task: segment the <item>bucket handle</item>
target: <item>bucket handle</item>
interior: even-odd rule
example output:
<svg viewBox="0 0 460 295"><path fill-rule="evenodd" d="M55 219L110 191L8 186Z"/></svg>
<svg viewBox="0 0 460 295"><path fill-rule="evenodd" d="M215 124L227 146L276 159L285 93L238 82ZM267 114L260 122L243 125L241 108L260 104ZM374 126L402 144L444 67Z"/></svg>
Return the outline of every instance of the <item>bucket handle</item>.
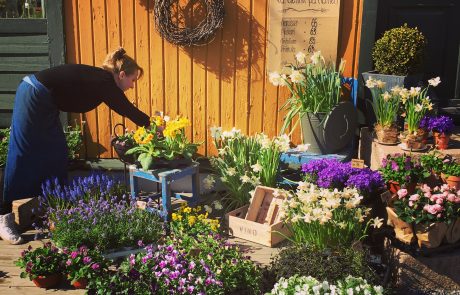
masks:
<svg viewBox="0 0 460 295"><path fill-rule="evenodd" d="M123 123L119 123L115 125L114 125L113 129L113 133L116 138L119 137L119 136L116 131L117 127L120 127L118 126L122 127L123 133L121 134L125 134L125 129L126 131L125 125Z"/></svg>

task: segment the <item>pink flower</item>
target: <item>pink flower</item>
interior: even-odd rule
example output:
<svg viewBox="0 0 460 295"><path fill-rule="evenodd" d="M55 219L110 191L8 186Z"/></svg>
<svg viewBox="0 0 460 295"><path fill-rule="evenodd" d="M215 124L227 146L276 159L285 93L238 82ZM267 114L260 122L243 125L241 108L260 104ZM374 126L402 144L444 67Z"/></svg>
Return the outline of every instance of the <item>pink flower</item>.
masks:
<svg viewBox="0 0 460 295"><path fill-rule="evenodd" d="M454 202L456 203L460 203L460 198L458 197L456 198L455 198Z"/></svg>
<svg viewBox="0 0 460 295"><path fill-rule="evenodd" d="M411 201L416 201L420 199L420 195L418 194L413 194L415 195L411 195L409 199Z"/></svg>
<svg viewBox="0 0 460 295"><path fill-rule="evenodd" d="M442 205L444 200L443 198L439 198L436 200L436 204Z"/></svg>
<svg viewBox="0 0 460 295"><path fill-rule="evenodd" d="M97 263L93 263L91 266L92 269L95 270L99 269L100 265Z"/></svg>
<svg viewBox="0 0 460 295"><path fill-rule="evenodd" d="M439 212L443 211L444 208L442 206L438 204L430 205L426 204L423 209L429 213L433 215L437 215Z"/></svg>
<svg viewBox="0 0 460 295"><path fill-rule="evenodd" d="M449 186L450 185L444 184L441 186L441 191L444 192L449 190L450 189Z"/></svg>
<svg viewBox="0 0 460 295"><path fill-rule="evenodd" d="M450 202L454 202L456 198L456 195L451 193L449 195L448 193L447 200Z"/></svg>
<svg viewBox="0 0 460 295"><path fill-rule="evenodd" d="M69 256L73 259L74 259L78 256L78 252L74 251L70 253L72 254Z"/></svg>
<svg viewBox="0 0 460 295"><path fill-rule="evenodd" d="M430 193L431 195L431 189L427 184L423 184L421 187L422 192L426 193Z"/></svg>
<svg viewBox="0 0 460 295"><path fill-rule="evenodd" d="M407 194L407 189L400 189L397 193L399 197L399 199L400 199L404 198Z"/></svg>
<svg viewBox="0 0 460 295"><path fill-rule="evenodd" d="M410 206L408 207L412 207L414 204L414 202L413 201L409 201L408 205Z"/></svg>

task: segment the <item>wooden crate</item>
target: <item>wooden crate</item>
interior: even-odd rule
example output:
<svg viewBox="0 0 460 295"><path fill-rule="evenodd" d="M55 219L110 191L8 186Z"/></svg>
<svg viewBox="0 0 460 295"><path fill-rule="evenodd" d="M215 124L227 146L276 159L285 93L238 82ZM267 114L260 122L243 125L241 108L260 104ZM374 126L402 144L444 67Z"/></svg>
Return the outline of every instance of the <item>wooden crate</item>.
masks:
<svg viewBox="0 0 460 295"><path fill-rule="evenodd" d="M255 191L251 204L237 209L228 213L226 217L228 222L229 232L234 236L267 246L271 248L292 234L285 223L281 219L280 207L283 200L282 196L273 196L274 190L273 188L258 186Z"/></svg>
<svg viewBox="0 0 460 295"><path fill-rule="evenodd" d="M27 198L13 201L12 206L12 211L15 217L15 221L18 226L20 230L26 230L32 227L32 224L37 221L39 215L38 213L39 207L39 203L38 198Z"/></svg>

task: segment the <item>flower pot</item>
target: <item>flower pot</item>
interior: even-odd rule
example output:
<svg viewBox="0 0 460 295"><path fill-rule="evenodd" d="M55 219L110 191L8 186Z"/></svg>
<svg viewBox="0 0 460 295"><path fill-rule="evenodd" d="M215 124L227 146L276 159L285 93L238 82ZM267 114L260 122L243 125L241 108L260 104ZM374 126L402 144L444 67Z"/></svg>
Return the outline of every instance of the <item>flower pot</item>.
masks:
<svg viewBox="0 0 460 295"><path fill-rule="evenodd" d="M32 280L37 287L42 288L50 288L56 286L61 282L62 276L61 274L49 274L51 275L44 276L40 276Z"/></svg>
<svg viewBox="0 0 460 295"><path fill-rule="evenodd" d="M310 144L308 151L317 154L327 154L327 149L326 144L324 136L324 124L327 117L327 113L323 113L313 114L307 113L301 117L301 126L303 142Z"/></svg>
<svg viewBox="0 0 460 295"><path fill-rule="evenodd" d="M454 188L460 189L460 176L447 176L446 174L442 173L441 175L441 179L451 187L456 187Z"/></svg>
<svg viewBox="0 0 460 295"><path fill-rule="evenodd" d="M133 145L124 142L120 142L118 137L114 137L111 141L111 145L114 149L120 160L128 164L134 164L135 160L134 155L130 154L131 155L126 155L126 153L129 149L133 148Z"/></svg>
<svg viewBox="0 0 460 295"><path fill-rule="evenodd" d="M420 150L425 148L424 137L424 132L422 131L417 131L417 134L410 134L406 132L403 132L400 136L401 141L405 144L408 149Z"/></svg>
<svg viewBox="0 0 460 295"><path fill-rule="evenodd" d="M436 132L433 132L434 141L436 148L440 150L444 150L448 148L448 146L450 139L450 135L448 134Z"/></svg>
<svg viewBox="0 0 460 295"><path fill-rule="evenodd" d="M394 194L396 194L401 188L400 184L398 182L390 180L390 181L387 182L387 187L390 192ZM417 183L410 183L404 186L406 187L403 188L406 188L408 192L408 194L412 194L415 190Z"/></svg>
<svg viewBox="0 0 460 295"><path fill-rule="evenodd" d="M446 224L442 222L434 223L428 225L418 224L415 226L416 234L418 242L419 247L434 248L438 247L442 242L446 234L448 228Z"/></svg>
<svg viewBox="0 0 460 295"><path fill-rule="evenodd" d="M396 238L402 242L407 244L411 244L415 241L415 237L413 232L412 227L409 223L407 223L400 219L399 218L391 207L386 207L388 218L387 224L393 227L394 229Z"/></svg>
<svg viewBox="0 0 460 295"><path fill-rule="evenodd" d="M86 288L88 284L88 280L85 278L81 278L79 279L73 283L71 284L77 289L86 289Z"/></svg>
<svg viewBox="0 0 460 295"><path fill-rule="evenodd" d="M394 123L390 126L383 126L379 124L375 124L375 130L378 142L384 144L397 144L399 140L397 135L399 135L397 126Z"/></svg>
<svg viewBox="0 0 460 295"><path fill-rule="evenodd" d="M455 243L460 240L460 218L457 218L457 220L448 225L447 231L445 237L447 242L452 244Z"/></svg>

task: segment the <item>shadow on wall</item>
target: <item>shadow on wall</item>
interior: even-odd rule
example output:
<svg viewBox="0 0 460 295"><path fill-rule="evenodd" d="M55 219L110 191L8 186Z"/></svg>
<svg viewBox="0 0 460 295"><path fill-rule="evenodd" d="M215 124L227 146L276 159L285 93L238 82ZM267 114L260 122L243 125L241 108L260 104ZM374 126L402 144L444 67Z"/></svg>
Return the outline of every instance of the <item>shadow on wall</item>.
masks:
<svg viewBox="0 0 460 295"><path fill-rule="evenodd" d="M263 77L263 69L261 69L258 62L260 58L264 58L265 52L265 28L251 16L251 12L237 4L237 0L224 0L225 17L224 18L223 28L217 30L212 40L207 45L187 47L180 47L180 49L193 59L194 62L199 64L208 71L212 72L221 79L227 81L233 79L235 71L247 69L252 69L253 79L259 79ZM174 13L173 20L178 24L179 28L186 27L196 27L204 18L206 14L206 5L204 0L177 1L173 0L172 9ZM154 0L138 0L141 5L150 11L154 9ZM218 58L214 56L210 60L209 55L219 55Z"/></svg>

